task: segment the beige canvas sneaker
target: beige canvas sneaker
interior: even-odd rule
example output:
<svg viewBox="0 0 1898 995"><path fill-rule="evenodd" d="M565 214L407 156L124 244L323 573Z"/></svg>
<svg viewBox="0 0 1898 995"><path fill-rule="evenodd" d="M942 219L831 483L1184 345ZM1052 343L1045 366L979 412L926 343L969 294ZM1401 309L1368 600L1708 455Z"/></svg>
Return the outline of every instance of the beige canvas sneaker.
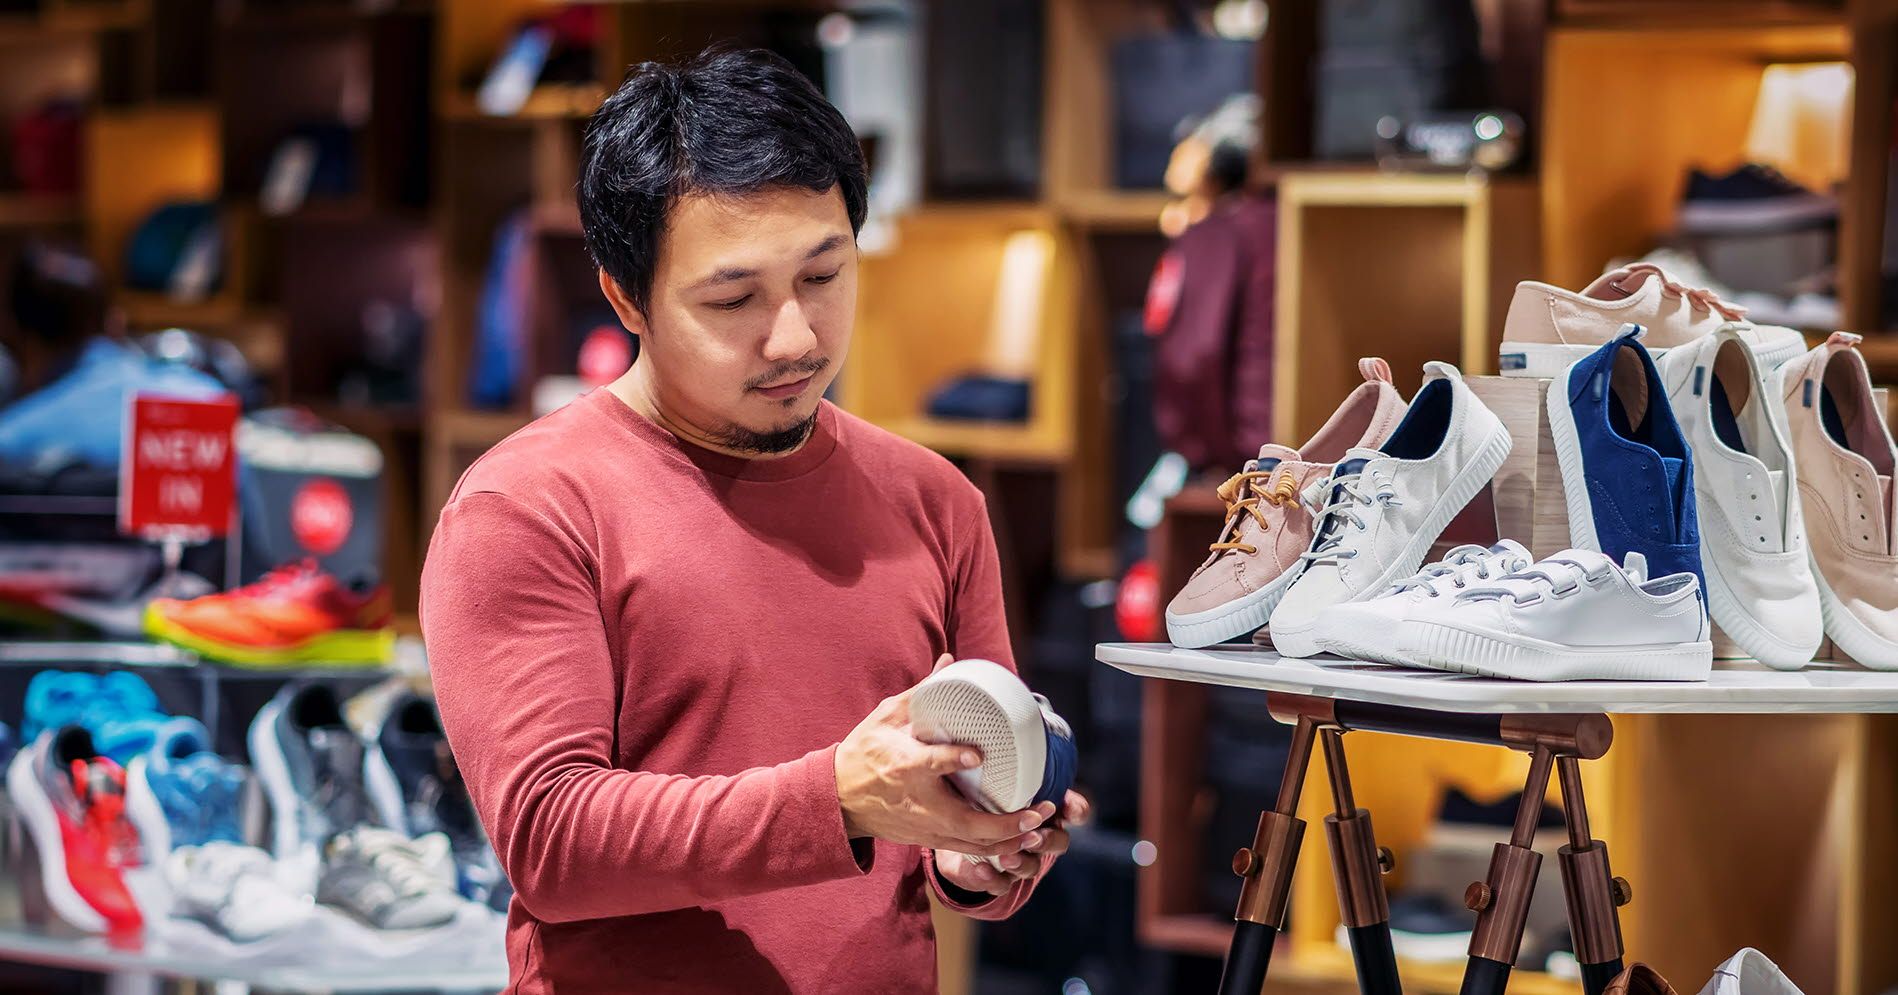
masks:
<svg viewBox="0 0 1898 995"><path fill-rule="evenodd" d="M1652 263L1634 263L1605 273L1579 293L1530 280L1519 283L1507 315L1498 368L1503 376L1553 378L1615 338L1623 324L1634 323L1647 329L1642 344L1658 362L1668 349L1694 341L1731 325L1758 358L1761 367L1768 370L1796 357L1805 349L1804 338L1794 329L1754 324L1745 319L1746 309L1720 299L1712 291L1684 286Z"/></svg>
<svg viewBox="0 0 1898 995"><path fill-rule="evenodd" d="M1168 636L1178 647L1201 648L1250 633L1264 625L1281 596L1302 571L1313 534L1312 513L1300 503L1300 494L1310 483L1326 477L1351 448L1379 446L1403 417L1407 403L1392 384L1389 365L1379 358L1360 359L1358 369L1365 382L1354 389L1322 428L1299 450L1267 443L1256 458L1218 488L1227 508L1226 521L1209 555L1166 609Z"/></svg>
<svg viewBox="0 0 1898 995"><path fill-rule="evenodd" d="M1865 362L1855 347L1861 336L1836 331L1825 343L1780 368L1778 385L1786 408L1807 539L1827 636L1855 660L1874 669L1898 670L1898 546L1894 545L1893 475L1898 453L1873 392Z"/></svg>

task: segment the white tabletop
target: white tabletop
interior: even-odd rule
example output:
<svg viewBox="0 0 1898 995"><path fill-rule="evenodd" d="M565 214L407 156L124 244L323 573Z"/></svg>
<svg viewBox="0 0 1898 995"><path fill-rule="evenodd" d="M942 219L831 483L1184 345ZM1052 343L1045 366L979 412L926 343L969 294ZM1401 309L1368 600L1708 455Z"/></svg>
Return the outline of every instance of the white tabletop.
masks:
<svg viewBox="0 0 1898 995"><path fill-rule="evenodd" d="M1108 643L1097 645L1098 660L1141 676L1454 712L1491 713L1555 712L1818 713L1898 712L1898 673L1865 670L1852 665L1817 662L1798 672L1779 672L1751 662L1716 662L1710 679L1704 682L1587 681L1548 683L1504 680L1425 670L1410 670L1331 657L1287 659L1266 648L1233 644L1192 651L1165 644Z"/></svg>

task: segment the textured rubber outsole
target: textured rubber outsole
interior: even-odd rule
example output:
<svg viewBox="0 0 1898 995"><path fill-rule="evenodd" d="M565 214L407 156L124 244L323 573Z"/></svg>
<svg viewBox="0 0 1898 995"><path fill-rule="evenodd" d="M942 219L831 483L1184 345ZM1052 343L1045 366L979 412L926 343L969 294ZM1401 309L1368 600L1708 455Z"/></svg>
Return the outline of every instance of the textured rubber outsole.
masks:
<svg viewBox="0 0 1898 995"><path fill-rule="evenodd" d="M1870 669L1884 671L1898 671L1898 646L1874 634L1846 608L1827 583L1809 546L1808 551L1809 561L1819 593L1823 628L1826 635L1857 663Z"/></svg>
<svg viewBox="0 0 1898 995"><path fill-rule="evenodd" d="M1165 617L1169 638L1174 645L1184 648L1201 648L1254 632L1267 623L1272 612L1302 571L1303 560L1263 587L1217 608L1203 612L1180 615L1168 610Z"/></svg>
<svg viewBox="0 0 1898 995"><path fill-rule="evenodd" d="M1494 477L1512 449L1512 439L1506 427L1491 412L1492 434L1473 455L1469 464L1447 485L1421 526L1411 537L1402 553L1391 561L1375 580L1353 595L1347 603L1367 600L1380 594L1399 578L1417 572L1433 545L1454 519ZM1317 639L1321 613L1303 626L1275 625L1271 632L1273 644L1281 656L1301 658L1324 652Z"/></svg>
<svg viewBox="0 0 1898 995"><path fill-rule="evenodd" d="M1580 649L1519 637L1509 637L1428 621L1404 622L1400 645L1417 666L1473 675L1532 681L1611 680L1696 681L1707 679L1712 665L1712 641L1638 645L1598 649Z"/></svg>
<svg viewBox="0 0 1898 995"><path fill-rule="evenodd" d="M983 753L982 766L956 774L954 778L975 803L993 813L1015 812L1027 807L1041 786L1047 759L1047 734L1039 704L1017 675L991 660L961 660L938 671L917 685L909 701L910 724L916 738L925 742L973 745Z"/></svg>

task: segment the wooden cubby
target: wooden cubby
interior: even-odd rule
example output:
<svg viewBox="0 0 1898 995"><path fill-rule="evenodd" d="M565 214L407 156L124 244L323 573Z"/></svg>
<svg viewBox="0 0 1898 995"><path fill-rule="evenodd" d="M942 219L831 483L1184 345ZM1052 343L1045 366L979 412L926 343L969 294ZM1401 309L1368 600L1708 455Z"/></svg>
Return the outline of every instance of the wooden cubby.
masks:
<svg viewBox="0 0 1898 995"><path fill-rule="evenodd" d="M1425 360L1451 360L1468 376L1491 371L1501 338L1502 322L1517 281L1537 274L1535 185L1524 179L1319 172L1286 174L1279 182L1279 226L1274 355L1274 426L1282 441L1295 446L1323 423L1357 380L1356 359L1372 354L1386 358L1406 396L1417 389Z"/></svg>

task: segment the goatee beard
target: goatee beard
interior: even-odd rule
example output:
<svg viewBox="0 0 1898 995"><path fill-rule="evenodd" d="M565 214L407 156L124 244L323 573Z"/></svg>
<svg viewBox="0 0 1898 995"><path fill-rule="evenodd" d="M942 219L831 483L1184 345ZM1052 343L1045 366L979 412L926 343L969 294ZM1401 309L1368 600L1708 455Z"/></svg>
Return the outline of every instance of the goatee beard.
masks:
<svg viewBox="0 0 1898 995"><path fill-rule="evenodd" d="M789 427L770 432L758 432L733 425L728 425L714 436L719 445L730 450L761 455L779 455L795 450L806 441L814 430L818 414L814 411L809 417Z"/></svg>

